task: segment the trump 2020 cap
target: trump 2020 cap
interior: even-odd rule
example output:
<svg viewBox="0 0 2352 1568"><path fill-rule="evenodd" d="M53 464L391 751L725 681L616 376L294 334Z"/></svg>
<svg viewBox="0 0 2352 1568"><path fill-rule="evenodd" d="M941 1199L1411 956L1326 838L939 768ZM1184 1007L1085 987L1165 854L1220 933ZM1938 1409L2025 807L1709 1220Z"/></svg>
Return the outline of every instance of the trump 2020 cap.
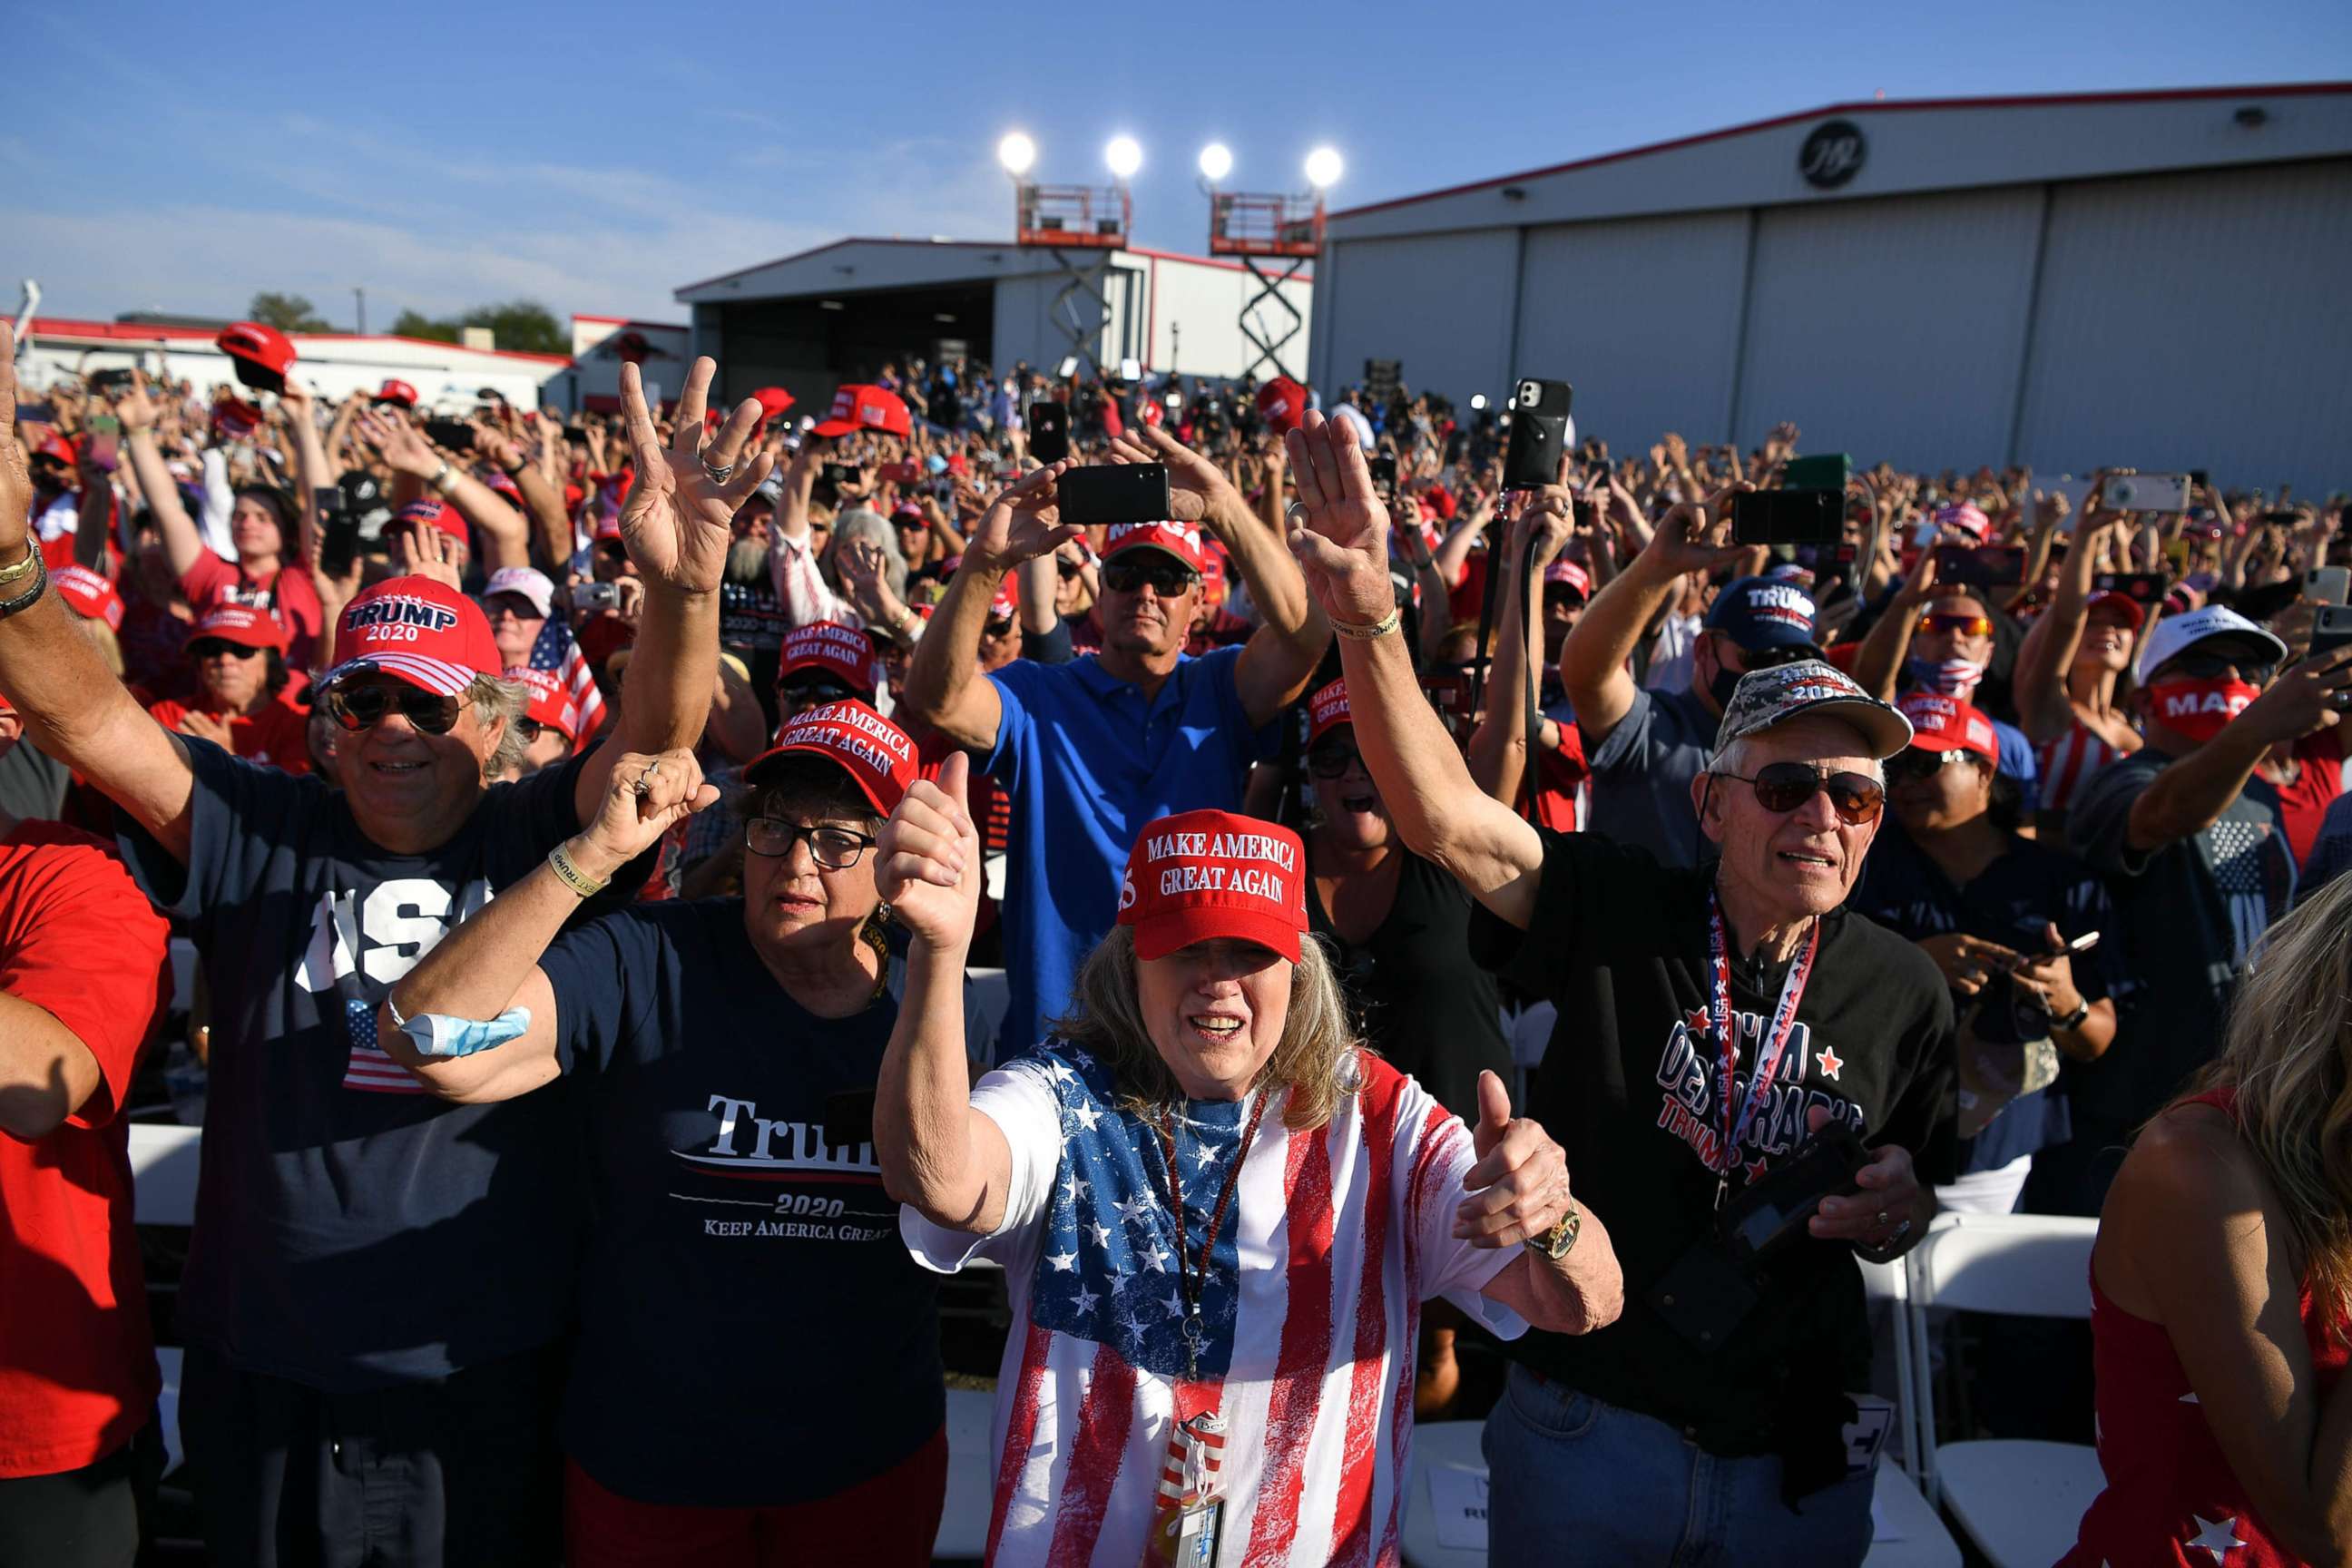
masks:
<svg viewBox="0 0 2352 1568"><path fill-rule="evenodd" d="M1814 600L1795 584L1762 576L1738 579L1721 589L1704 620L1707 629L1722 632L1748 653L1798 648L1818 651L1813 634L1817 609Z"/></svg>
<svg viewBox="0 0 2352 1568"><path fill-rule="evenodd" d="M1225 938L1253 942L1296 963L1307 923L1304 900L1304 853L1298 836L1276 825L1233 813L1199 809L1157 819L1142 828L1128 862L1118 900L1118 923L1133 928L1137 955L1145 960L1160 959L1199 942Z"/></svg>
<svg viewBox="0 0 2352 1568"><path fill-rule="evenodd" d="M316 683L322 691L356 672L379 671L443 696L460 697L477 676L500 677L504 669L488 623L480 607L457 589L421 574L390 578L360 593L342 612L334 645L343 658Z"/></svg>
<svg viewBox="0 0 2352 1568"><path fill-rule="evenodd" d="M1715 749L1718 755L1734 742L1807 714L1821 714L1850 724L1869 742L1872 755L1882 760L1903 750L1913 742L1913 725L1899 710L1869 695L1852 679L1826 661L1809 658L1750 672L1740 678L1720 723Z"/></svg>
<svg viewBox="0 0 2352 1568"><path fill-rule="evenodd" d="M772 779L776 763L788 756L809 755L831 762L846 773L880 816L889 816L918 775L916 747L906 732L862 701L845 700L821 705L785 720L772 748L745 766L744 778L755 786Z"/></svg>

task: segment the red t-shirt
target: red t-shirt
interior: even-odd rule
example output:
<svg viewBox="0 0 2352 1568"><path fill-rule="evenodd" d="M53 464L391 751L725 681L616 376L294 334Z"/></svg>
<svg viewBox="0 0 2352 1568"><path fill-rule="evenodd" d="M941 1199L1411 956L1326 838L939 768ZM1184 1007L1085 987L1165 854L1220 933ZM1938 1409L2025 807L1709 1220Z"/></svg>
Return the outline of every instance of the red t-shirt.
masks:
<svg viewBox="0 0 2352 1568"><path fill-rule="evenodd" d="M149 1417L159 1384L133 1220L126 1128L114 1118L142 1048L169 1004L168 930L108 845L55 823L27 822L0 839L0 990L47 1010L78 1036L96 1058L103 1085L59 1128L31 1144L0 1135L0 1479L53 1474L86 1466L122 1447Z"/></svg>
<svg viewBox="0 0 2352 1568"><path fill-rule="evenodd" d="M305 681L323 625L323 609L308 573L296 567L282 568L267 581L257 580L209 550L204 550L180 581L181 593L199 615L215 601L224 600L267 610L288 633L291 644L286 652L286 665Z"/></svg>
<svg viewBox="0 0 2352 1568"><path fill-rule="evenodd" d="M234 754L299 775L312 771L308 744L306 714L279 698L264 704L252 715L229 719ZM147 710L163 728L176 731L192 705L167 699L152 704Z"/></svg>
<svg viewBox="0 0 2352 1568"><path fill-rule="evenodd" d="M2297 867L2307 862L2326 811L2342 790L2344 754L2340 730L2329 728L2294 741L2291 750L2299 766L2296 778L2285 785L2272 785L2278 801L2284 831Z"/></svg>

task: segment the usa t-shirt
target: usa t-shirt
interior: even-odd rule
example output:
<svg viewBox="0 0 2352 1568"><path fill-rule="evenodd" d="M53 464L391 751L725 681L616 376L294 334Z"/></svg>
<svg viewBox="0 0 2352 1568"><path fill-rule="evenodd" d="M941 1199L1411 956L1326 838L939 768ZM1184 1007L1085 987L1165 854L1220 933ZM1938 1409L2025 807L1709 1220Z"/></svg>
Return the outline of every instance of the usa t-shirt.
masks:
<svg viewBox="0 0 2352 1568"><path fill-rule="evenodd" d="M571 1303L582 1212L576 1132L562 1089L492 1105L455 1105L431 1096L376 1044L375 1011L392 987L454 924L533 868L578 827L572 790L583 758L487 791L470 819L446 845L416 856L388 852L362 835L341 792L314 775L295 775L231 757L207 742L183 737L194 779L191 847L185 866L121 813L119 845L144 891L195 941L212 989L212 1046L195 1227L176 1313L183 1335L242 1368L339 1392L436 1376L546 1344L562 1331Z"/></svg>
<svg viewBox="0 0 2352 1568"><path fill-rule="evenodd" d="M941 1426L945 1411L934 1278L907 1257L870 1141L871 1098L898 1006L891 994L848 1018L821 1018L805 1012L773 978L749 942L741 899L635 906L560 937L540 961L555 991L559 1053L587 1127L594 1224L580 1294L582 1324L562 1416L565 1451L604 1487L641 1502L709 1506L784 1505L829 1497L906 1460Z"/></svg>
<svg viewBox="0 0 2352 1568"><path fill-rule="evenodd" d="M1118 1104L1110 1071L1086 1052L1057 1042L982 1079L971 1102L1003 1129L1013 1163L1004 1221L986 1237L945 1229L902 1207L900 1226L917 1260L947 1273L981 1255L1005 1268L1016 1330L1006 1343L992 1426L990 1560L995 1565L1139 1563L1154 1518L1175 1410L1217 1409L1224 1418L1223 1561L1268 1564L1394 1563L1408 1473L1421 1304L1442 1295L1506 1339L1527 1330L1516 1312L1477 1293L1522 1250L1477 1248L1451 1236L1464 1174L1475 1162L1470 1131L1412 1081L1373 1056L1359 1056L1362 1082L1323 1129L1294 1133L1282 1124L1283 1091L1276 1089L1241 1167L1200 1300L1204 1338L1188 1363L1176 1248L1196 1260L1243 1138L1252 1103L1189 1101L1175 1130L1182 1224L1171 1217L1159 1133Z"/></svg>

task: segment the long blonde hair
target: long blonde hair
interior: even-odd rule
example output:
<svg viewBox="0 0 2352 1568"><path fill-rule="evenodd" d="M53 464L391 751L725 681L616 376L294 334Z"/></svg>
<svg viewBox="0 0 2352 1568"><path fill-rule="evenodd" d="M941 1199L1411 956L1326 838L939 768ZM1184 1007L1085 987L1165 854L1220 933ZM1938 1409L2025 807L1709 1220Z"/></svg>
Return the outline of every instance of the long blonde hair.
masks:
<svg viewBox="0 0 2352 1568"><path fill-rule="evenodd" d="M2231 1006L2222 1055L2199 1075L2196 1089L2233 1089L2235 1126L2279 1194L2315 1307L2333 1326L2352 1316L2352 873L2339 877L2270 931Z"/></svg>
<svg viewBox="0 0 2352 1568"><path fill-rule="evenodd" d="M1294 1131L1317 1129L1329 1122L1342 1100L1361 1087L1357 1055L1364 1048L1327 952L1318 938L1301 942L1301 961L1294 967L1283 1035L1252 1088L1287 1087L1282 1121ZM1064 1039L1101 1058L1112 1069L1121 1108L1148 1118L1185 1100L1183 1091L1150 1039L1138 1000L1138 961L1131 928L1118 925L1100 942L1084 964L1073 987L1074 1012L1049 1026Z"/></svg>

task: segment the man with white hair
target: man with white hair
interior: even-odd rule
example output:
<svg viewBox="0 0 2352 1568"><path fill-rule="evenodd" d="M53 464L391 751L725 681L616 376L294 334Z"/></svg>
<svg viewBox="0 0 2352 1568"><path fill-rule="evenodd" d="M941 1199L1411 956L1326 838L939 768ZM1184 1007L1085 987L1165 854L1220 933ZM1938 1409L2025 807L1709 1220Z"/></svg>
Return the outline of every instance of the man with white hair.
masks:
<svg viewBox="0 0 2352 1568"><path fill-rule="evenodd" d="M1690 786L1701 829L1720 858L1696 868L1669 868L1598 835L1543 832L1480 793L1416 683L1388 589L1387 520L1353 440L1316 416L1288 439L1304 512L1290 540L1339 641L1360 748L1409 848L1448 868L1474 897L1473 952L1558 1008L1559 1024L1529 1096L1529 1110L1567 1150L1581 1201L1608 1216L1627 1286L1622 1319L1583 1338L1536 1333L1508 1347L1515 1367L1486 1432L1494 1561L1861 1563L1872 1539L1870 1464L1851 1465L1843 1431L1869 1377L1871 1348L1856 1255L1890 1260L1916 1243L1935 1210L1929 1182L1948 1178L1956 1131L1952 1005L1936 967L1914 946L1843 907L1874 834L1885 797L1881 763L1910 742L1909 722L1827 663L1811 659L1748 673L1727 702L1713 757ZM1834 1153L1826 1179L1807 1175Z"/></svg>

